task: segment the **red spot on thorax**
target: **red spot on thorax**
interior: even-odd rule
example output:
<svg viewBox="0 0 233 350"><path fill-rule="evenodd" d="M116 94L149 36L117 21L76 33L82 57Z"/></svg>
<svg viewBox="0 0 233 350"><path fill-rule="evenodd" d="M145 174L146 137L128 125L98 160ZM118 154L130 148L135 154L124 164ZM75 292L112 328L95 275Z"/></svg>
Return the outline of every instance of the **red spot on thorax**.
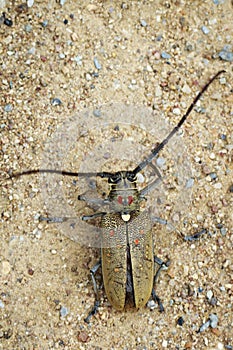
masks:
<svg viewBox="0 0 233 350"><path fill-rule="evenodd" d="M128 196L128 204L130 205L133 201L133 196Z"/></svg>
<svg viewBox="0 0 233 350"><path fill-rule="evenodd" d="M123 201L122 196L118 196L118 203L121 204L122 204L122 199Z"/></svg>

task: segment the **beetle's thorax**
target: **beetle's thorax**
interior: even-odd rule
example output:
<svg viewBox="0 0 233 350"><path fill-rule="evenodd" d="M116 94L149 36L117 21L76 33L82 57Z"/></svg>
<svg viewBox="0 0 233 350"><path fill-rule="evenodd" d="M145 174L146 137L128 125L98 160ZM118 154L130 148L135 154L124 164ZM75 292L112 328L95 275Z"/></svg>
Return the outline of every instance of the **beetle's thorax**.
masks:
<svg viewBox="0 0 233 350"><path fill-rule="evenodd" d="M109 197L108 197L111 202L112 208L115 212L120 212L124 221L129 221L131 211L135 211L140 209L140 202L141 200L139 192L137 188L136 176L132 172L126 171L120 171L122 172L115 173L112 178L109 179L109 184L110 188Z"/></svg>

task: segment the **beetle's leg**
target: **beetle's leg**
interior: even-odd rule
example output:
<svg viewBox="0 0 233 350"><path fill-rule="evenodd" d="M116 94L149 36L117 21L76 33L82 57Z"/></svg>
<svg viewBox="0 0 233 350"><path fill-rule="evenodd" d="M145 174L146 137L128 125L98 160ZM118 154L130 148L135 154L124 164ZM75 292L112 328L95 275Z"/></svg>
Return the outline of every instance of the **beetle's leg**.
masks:
<svg viewBox="0 0 233 350"><path fill-rule="evenodd" d="M87 323L89 323L90 318L97 313L99 305L100 305L100 301L99 296L97 285L95 278L95 274L101 265L101 260L99 260L99 261L90 271L93 284L94 287L95 299L94 305L92 309L89 313L87 317L83 320Z"/></svg>
<svg viewBox="0 0 233 350"><path fill-rule="evenodd" d="M40 216L39 219L39 221L45 221L49 223L61 223L72 219L74 220L76 219L77 221L77 217L46 217Z"/></svg>
<svg viewBox="0 0 233 350"><path fill-rule="evenodd" d="M151 219L153 223L159 223L159 224L168 226L168 228L172 230L176 230L175 226L171 223L166 220L159 217L153 216L152 215Z"/></svg>
<svg viewBox="0 0 233 350"><path fill-rule="evenodd" d="M184 236L182 235L184 239L184 240L189 241L193 241L198 240L200 236L208 232L207 231L206 229L202 229L202 230L192 235L188 236Z"/></svg>
<svg viewBox="0 0 233 350"><path fill-rule="evenodd" d="M155 287L155 285L157 280L162 270L166 270L170 264L170 260L169 260L166 262L162 261L161 259L156 256L154 256L154 262L158 264L160 266L156 273L154 277L154 281L153 283ZM157 302L159 306L160 312L163 312L164 310L163 304L162 303L160 299L155 292L154 287L152 290L152 298Z"/></svg>
<svg viewBox="0 0 233 350"><path fill-rule="evenodd" d="M83 221L86 221L97 218L97 217L101 217L107 214L105 213L107 212L98 212L100 213L96 213L89 215L83 215L82 218Z"/></svg>
<svg viewBox="0 0 233 350"><path fill-rule="evenodd" d="M192 235L188 235L186 236L180 231L171 223L170 223L166 220L158 217L154 217L153 215L152 220L154 222L158 222L159 224L166 225L172 230L174 230L186 241L190 241L190 242L198 240L200 236L207 233L207 230L205 229L201 229L203 230L199 231Z"/></svg>
<svg viewBox="0 0 233 350"><path fill-rule="evenodd" d="M100 197L98 199L96 196L96 192L94 192L94 197L91 196L91 191L88 191L84 193L83 194L78 196L78 200L83 201L87 204L87 206L91 208L96 211L101 207L105 206L110 204L110 201L108 199L104 199Z"/></svg>

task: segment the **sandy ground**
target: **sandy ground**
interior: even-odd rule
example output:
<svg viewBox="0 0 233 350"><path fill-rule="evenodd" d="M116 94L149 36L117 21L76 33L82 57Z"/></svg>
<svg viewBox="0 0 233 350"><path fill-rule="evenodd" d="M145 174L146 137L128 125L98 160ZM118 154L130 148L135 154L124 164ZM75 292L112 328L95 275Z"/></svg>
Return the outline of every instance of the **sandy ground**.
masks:
<svg viewBox="0 0 233 350"><path fill-rule="evenodd" d="M232 289L233 285L232 239L232 175L233 119L232 70L233 6L231 1L90 1L68 1L62 6L56 1L35 1L32 7L22 6L19 1L7 1L2 10L5 14L0 27L1 95L1 186L0 294L0 349L138 349L233 349ZM147 196L156 214L169 221L185 234L192 234L205 227L208 233L195 242L185 242L177 232L157 223L153 229L156 255L162 259L171 258L171 267L162 273L156 287L166 311L160 314L157 305L136 310L129 307L123 312L114 310L109 303L102 288L100 288L101 302L100 310L88 326L83 320L93 305L94 295L89 270L99 259L99 249L87 246L89 232L78 223L73 234L66 226L39 222L39 215L78 215L79 211L90 213L90 209L77 201L77 195L83 192L83 183L76 178L56 178L56 193L47 189L47 179L32 175L11 181L7 180L7 173L48 166L55 166L74 171L88 171L115 170L134 165L145 157L161 136L164 123L163 113L171 125L168 130L177 123L200 89L216 72L223 69L227 71L210 86L176 138L178 147L173 140L159 157L166 164L161 169L166 187ZM218 323L199 332L199 328L213 315L217 315ZM99 179L96 187L102 192L107 190ZM155 203L162 205L157 214Z"/></svg>

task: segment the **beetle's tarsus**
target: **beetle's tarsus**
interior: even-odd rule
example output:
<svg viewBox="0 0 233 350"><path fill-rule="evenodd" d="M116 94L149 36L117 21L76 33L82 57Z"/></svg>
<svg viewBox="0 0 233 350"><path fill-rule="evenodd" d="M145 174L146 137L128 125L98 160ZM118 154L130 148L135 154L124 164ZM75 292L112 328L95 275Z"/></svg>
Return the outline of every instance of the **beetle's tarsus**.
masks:
<svg viewBox="0 0 233 350"><path fill-rule="evenodd" d="M89 323L90 318L98 312L98 310L100 303L99 295L97 285L95 278L95 273L97 272L101 265L101 260L99 260L90 270L90 272L93 284L95 295L95 301L94 305L92 309L89 313L88 316L83 320L87 323Z"/></svg>
<svg viewBox="0 0 233 350"><path fill-rule="evenodd" d="M88 323L89 325L90 319L91 317L95 315L98 311L99 305L100 305L100 301L99 300L95 300L95 302L94 306L91 311L90 311L88 315L84 320L84 322Z"/></svg>
<svg viewBox="0 0 233 350"><path fill-rule="evenodd" d="M200 236L208 232L207 231L206 229L202 229L202 230L198 232L193 235L187 236L183 236L184 240L189 241L193 241L198 240Z"/></svg>
<svg viewBox="0 0 233 350"><path fill-rule="evenodd" d="M166 311L165 310L161 301L161 300L157 295L154 290L153 288L152 290L152 296L153 300L157 303L159 307L159 311L162 312Z"/></svg>

